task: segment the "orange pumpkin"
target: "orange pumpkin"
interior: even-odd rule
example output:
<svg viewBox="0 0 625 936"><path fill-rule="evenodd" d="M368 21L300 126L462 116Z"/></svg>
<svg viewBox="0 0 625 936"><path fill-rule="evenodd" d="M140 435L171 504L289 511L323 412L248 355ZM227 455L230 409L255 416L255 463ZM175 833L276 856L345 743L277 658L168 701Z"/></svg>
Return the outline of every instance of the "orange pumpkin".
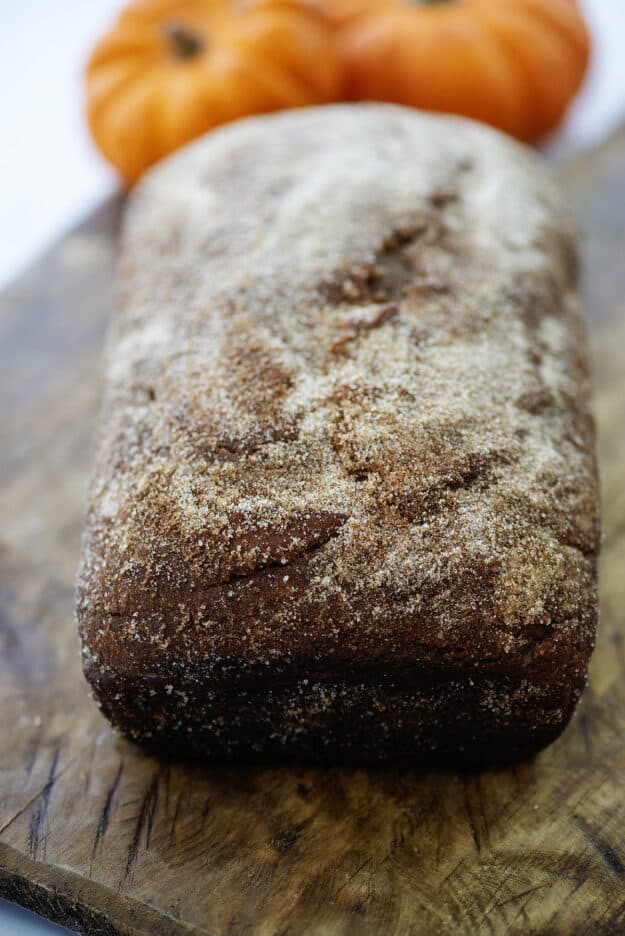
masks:
<svg viewBox="0 0 625 936"><path fill-rule="evenodd" d="M496 126L525 141L534 141L545 135L559 122L583 78L589 58L589 36L575 0L326 0L327 12L340 31L347 72L348 98L390 101L431 110L458 113Z"/></svg>
<svg viewBox="0 0 625 936"><path fill-rule="evenodd" d="M135 0L123 11L114 27L97 45L87 66L87 116L96 144L129 184L134 183L149 165L216 125L250 114L328 102L340 95L342 76L331 27L315 6L302 0Z"/></svg>

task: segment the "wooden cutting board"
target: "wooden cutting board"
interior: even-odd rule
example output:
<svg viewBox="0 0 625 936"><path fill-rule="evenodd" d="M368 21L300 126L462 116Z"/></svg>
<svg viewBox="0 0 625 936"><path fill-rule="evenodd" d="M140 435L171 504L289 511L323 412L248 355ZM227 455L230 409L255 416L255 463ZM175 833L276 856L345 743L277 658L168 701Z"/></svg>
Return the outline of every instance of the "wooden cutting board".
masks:
<svg viewBox="0 0 625 936"><path fill-rule="evenodd" d="M596 410L600 427L605 537L602 564L602 622L588 690L565 736L530 763L477 774L426 771L202 768L159 762L116 736L90 700L82 675L73 615L72 582L78 558L82 503L92 447L102 340L111 304L111 278L119 203L110 203L72 234L0 297L0 518L1 551L0 642L0 894L87 934L232 934L381 934L596 934L625 932L625 300L625 131L594 153L560 169L583 224L596 379Z"/></svg>

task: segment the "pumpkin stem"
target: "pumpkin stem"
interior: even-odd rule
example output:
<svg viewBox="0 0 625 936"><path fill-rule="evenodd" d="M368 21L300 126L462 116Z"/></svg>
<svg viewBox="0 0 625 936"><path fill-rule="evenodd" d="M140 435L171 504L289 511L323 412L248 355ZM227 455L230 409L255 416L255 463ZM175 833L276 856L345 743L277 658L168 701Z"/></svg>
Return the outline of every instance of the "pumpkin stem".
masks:
<svg viewBox="0 0 625 936"><path fill-rule="evenodd" d="M174 57L179 60L188 60L198 55L203 47L203 42L201 38L194 33L187 27L179 23L173 22L163 23L162 30L169 44Z"/></svg>

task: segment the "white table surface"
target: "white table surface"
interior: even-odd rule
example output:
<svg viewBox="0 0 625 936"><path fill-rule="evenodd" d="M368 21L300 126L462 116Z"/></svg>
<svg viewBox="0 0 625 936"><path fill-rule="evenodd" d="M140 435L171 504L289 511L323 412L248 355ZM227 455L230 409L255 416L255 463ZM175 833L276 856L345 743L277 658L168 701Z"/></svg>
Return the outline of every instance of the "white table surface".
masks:
<svg viewBox="0 0 625 936"><path fill-rule="evenodd" d="M121 5L120 0L63 0L61 4L45 0L0 0L0 124L3 133L0 149L0 287L12 279L54 241L116 187L116 178L91 145L84 121L81 77L84 63L95 38L103 31ZM546 148L553 153L570 154L598 142L625 118L625 0L581 0L594 34L595 56L586 84L563 127ZM0 936L47 936L66 932L0 899Z"/></svg>
<svg viewBox="0 0 625 936"><path fill-rule="evenodd" d="M50 923L42 918L6 901L0 899L0 936L66 936L70 931Z"/></svg>

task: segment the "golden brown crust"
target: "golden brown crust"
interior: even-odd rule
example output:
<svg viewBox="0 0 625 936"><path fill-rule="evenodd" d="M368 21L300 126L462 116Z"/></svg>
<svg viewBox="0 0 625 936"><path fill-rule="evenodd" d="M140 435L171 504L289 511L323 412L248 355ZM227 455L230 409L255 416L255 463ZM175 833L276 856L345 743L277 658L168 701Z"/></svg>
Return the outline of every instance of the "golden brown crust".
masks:
<svg viewBox="0 0 625 936"><path fill-rule="evenodd" d="M432 117L389 106L320 108L245 121L212 134L150 174L131 201L122 248L120 306L110 338L106 392L79 579L78 610L88 675L108 715L126 732L202 752L283 751L340 750L350 718L354 758L393 757L400 742L421 759L435 747L506 745L529 751L562 729L583 686L596 624L597 482L583 328L577 291L574 238L557 190L531 154L491 131L457 119ZM254 704L238 704L244 684ZM448 727L459 710L458 731Z"/></svg>

